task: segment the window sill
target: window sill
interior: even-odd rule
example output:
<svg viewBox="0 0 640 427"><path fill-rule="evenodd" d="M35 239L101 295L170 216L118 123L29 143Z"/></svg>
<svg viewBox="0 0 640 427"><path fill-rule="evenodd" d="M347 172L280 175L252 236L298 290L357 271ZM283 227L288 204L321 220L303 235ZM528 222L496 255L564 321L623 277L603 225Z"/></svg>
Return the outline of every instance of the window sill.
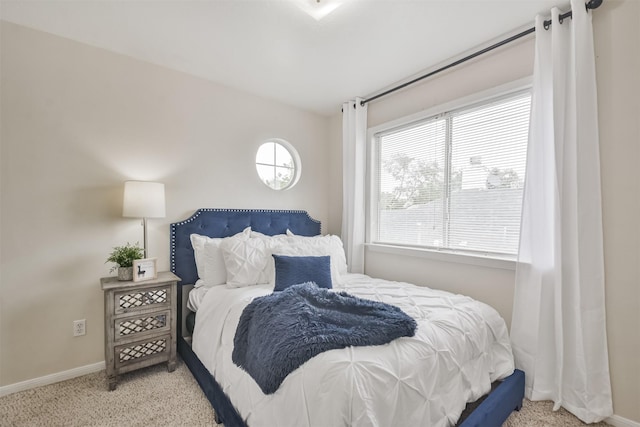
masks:
<svg viewBox="0 0 640 427"><path fill-rule="evenodd" d="M517 265L515 258L503 258L492 256L485 256L474 254L455 252L433 250L424 248L420 248L397 246L385 244L365 243L367 250L374 252L431 259L440 261L472 265L509 270L515 270Z"/></svg>

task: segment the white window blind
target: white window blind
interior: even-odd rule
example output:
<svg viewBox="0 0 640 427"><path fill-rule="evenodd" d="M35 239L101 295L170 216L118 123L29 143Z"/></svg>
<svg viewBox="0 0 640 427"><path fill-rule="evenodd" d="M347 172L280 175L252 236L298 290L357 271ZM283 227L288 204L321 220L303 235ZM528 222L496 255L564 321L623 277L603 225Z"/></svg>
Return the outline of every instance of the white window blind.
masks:
<svg viewBox="0 0 640 427"><path fill-rule="evenodd" d="M376 152L376 169L372 194L373 218L372 242L456 251L503 255L517 254L521 213L522 195L525 171L531 95L526 91L499 98L473 106L451 111L397 128L377 133L374 137Z"/></svg>

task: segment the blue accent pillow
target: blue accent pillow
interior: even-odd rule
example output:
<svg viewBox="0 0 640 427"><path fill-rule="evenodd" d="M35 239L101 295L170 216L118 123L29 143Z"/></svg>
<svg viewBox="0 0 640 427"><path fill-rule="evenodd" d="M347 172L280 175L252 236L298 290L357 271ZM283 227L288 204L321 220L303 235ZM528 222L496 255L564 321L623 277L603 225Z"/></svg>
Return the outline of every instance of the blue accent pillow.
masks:
<svg viewBox="0 0 640 427"><path fill-rule="evenodd" d="M282 291L290 286L307 282L314 282L318 287L322 288L331 289L332 285L330 263L330 256L291 256L277 255L273 254L275 265L275 286L274 291Z"/></svg>

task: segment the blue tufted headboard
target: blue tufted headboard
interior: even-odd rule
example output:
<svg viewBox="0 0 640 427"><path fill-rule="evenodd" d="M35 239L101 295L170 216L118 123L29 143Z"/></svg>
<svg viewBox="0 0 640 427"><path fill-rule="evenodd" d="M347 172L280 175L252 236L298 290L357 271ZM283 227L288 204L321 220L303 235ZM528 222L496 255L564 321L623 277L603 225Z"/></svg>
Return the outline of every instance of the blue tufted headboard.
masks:
<svg viewBox="0 0 640 427"><path fill-rule="evenodd" d="M320 234L321 230L320 222L311 218L306 211L280 210L206 209L198 209L189 219L170 224L170 261L171 271L181 278L180 284L194 284L198 278L190 235L194 233L211 237L228 237L240 232L249 226L254 231L269 235L283 234L288 229L298 235L311 236Z"/></svg>

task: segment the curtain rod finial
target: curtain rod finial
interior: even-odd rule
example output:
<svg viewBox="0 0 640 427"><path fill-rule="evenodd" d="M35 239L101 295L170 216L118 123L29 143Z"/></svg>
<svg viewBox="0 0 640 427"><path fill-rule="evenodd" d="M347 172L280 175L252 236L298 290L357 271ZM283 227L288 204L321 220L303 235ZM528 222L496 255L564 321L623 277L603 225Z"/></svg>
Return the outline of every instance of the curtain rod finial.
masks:
<svg viewBox="0 0 640 427"><path fill-rule="evenodd" d="M587 10L591 9L595 9L599 7L600 7L603 2L603 0L589 0L585 5Z"/></svg>

